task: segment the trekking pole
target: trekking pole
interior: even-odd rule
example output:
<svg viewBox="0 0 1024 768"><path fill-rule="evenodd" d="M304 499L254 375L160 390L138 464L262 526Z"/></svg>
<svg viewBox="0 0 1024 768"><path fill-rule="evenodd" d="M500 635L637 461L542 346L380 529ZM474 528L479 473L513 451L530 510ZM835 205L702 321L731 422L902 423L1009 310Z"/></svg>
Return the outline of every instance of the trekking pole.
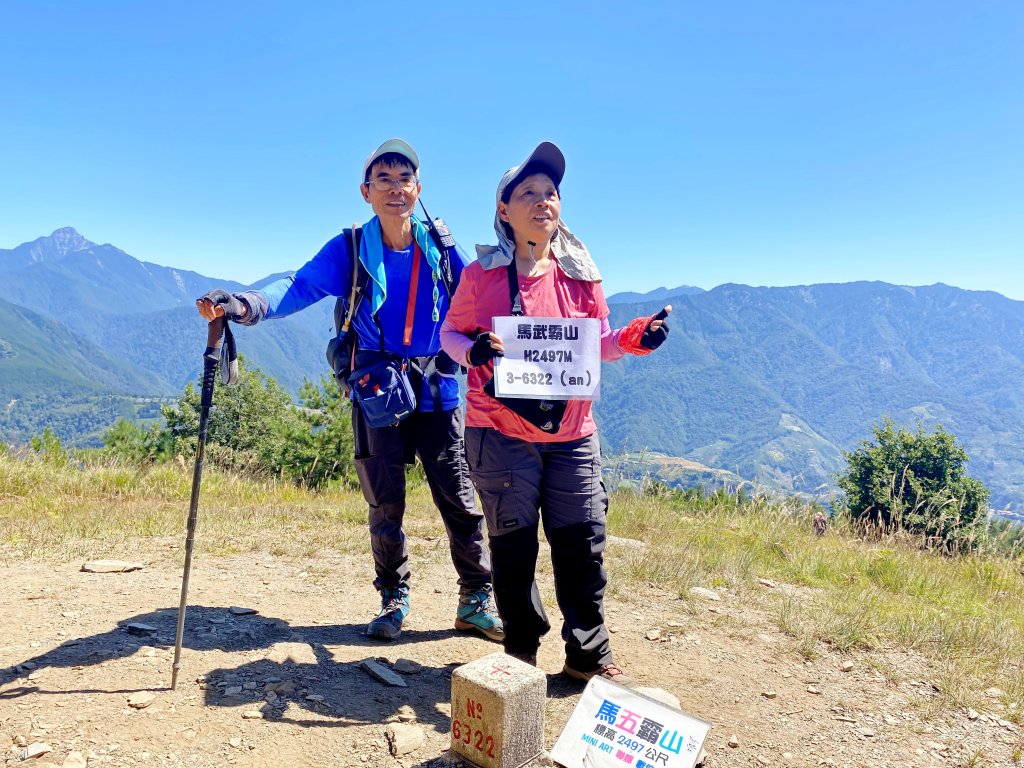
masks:
<svg viewBox="0 0 1024 768"><path fill-rule="evenodd" d="M221 359L222 335L229 339L229 347L233 347L233 341L230 337L227 321L222 315L209 323L207 345L204 356L199 428L187 527L184 567L177 623L175 647L172 669L171 691L175 689L179 669L191 564L197 519L198 501L204 457L204 451L217 369Z"/></svg>

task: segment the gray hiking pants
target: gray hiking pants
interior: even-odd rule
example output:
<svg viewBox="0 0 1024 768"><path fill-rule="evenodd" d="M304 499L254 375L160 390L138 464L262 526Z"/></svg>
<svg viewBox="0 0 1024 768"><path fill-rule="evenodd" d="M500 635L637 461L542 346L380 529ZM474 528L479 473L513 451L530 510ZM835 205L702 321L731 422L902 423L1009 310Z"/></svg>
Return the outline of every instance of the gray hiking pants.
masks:
<svg viewBox="0 0 1024 768"><path fill-rule="evenodd" d="M352 412L356 470L364 497L368 504L369 529L376 574L375 588L408 586L410 573L407 543L402 526L405 510L405 467L419 455L434 500L446 529L459 586L475 590L492 584L490 560L483 542L483 515L477 509L465 457L462 410L414 413L394 427L374 428L367 426L359 405L354 405Z"/></svg>
<svg viewBox="0 0 1024 768"><path fill-rule="evenodd" d="M551 629L534 578L539 547L538 532L541 521L551 550L557 601L563 616L562 634L568 664L574 669L589 670L613 662L608 633L604 623L603 597L607 582L603 559L608 498L600 473L600 448L597 435L566 442L532 444L504 435L493 428L466 428L467 459L487 520L497 607L505 624L505 650L512 654L535 655L542 636Z"/></svg>

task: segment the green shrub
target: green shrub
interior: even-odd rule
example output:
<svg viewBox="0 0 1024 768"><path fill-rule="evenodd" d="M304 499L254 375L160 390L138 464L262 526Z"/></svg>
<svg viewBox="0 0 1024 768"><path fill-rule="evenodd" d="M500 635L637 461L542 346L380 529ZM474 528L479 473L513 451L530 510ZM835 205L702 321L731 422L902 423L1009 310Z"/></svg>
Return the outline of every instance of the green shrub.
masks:
<svg viewBox="0 0 1024 768"><path fill-rule="evenodd" d="M846 496L847 510L854 521L875 525L885 530L901 529L923 537L927 544L941 546L950 551L974 551L982 541L987 527L987 503L989 492L981 482L963 474L968 455L955 437L939 426L929 433L919 424L916 432L910 432L887 418L874 427L874 441L862 441L858 449L845 455L848 465L847 471L836 479Z"/></svg>
<svg viewBox="0 0 1024 768"><path fill-rule="evenodd" d="M323 376L318 386L306 380L301 387L299 395L303 407L294 409L294 420L285 421L286 434L281 446L278 462L282 474L307 487L320 488L328 484L351 486L355 484L353 460L354 451L351 424L350 401L340 391L330 377Z"/></svg>
<svg viewBox="0 0 1024 768"><path fill-rule="evenodd" d="M294 405L286 392L258 369L249 369L240 357L238 383L232 386L216 385L208 423L205 459L212 466L257 477L277 476L311 488L320 488L332 483L348 486L354 482L350 404L328 377L323 377L318 385L305 381L300 391L301 406ZM148 462L179 457L184 461L195 456L201 409L201 385L190 381L176 404L162 407L164 425L146 430L127 421L121 420L103 436L106 449L117 456L136 462Z"/></svg>
<svg viewBox="0 0 1024 768"><path fill-rule="evenodd" d="M121 418L102 436L105 452L137 464L149 463L160 458L168 458L172 455L168 439L161 439L161 428L156 425L146 429L127 419Z"/></svg>
<svg viewBox="0 0 1024 768"><path fill-rule="evenodd" d="M61 467L67 466L70 461L69 453L64 449L61 439L47 426L41 435L31 438L30 445L33 450L45 463Z"/></svg>

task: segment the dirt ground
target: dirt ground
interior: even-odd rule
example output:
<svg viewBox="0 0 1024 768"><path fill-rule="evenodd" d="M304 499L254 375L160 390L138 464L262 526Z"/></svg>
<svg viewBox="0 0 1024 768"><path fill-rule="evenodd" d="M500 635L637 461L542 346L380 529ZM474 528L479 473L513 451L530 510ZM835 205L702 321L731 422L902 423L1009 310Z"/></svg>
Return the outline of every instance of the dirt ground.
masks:
<svg viewBox="0 0 1024 768"><path fill-rule="evenodd" d="M176 690L169 689L182 564L181 542L149 539L119 558L147 563L144 569L128 573L94 574L80 571L81 562L6 561L0 567L0 668L0 729L13 747L3 753L11 766L25 747L44 742L51 750L24 765L155 766L429 766L445 752L448 742L452 669L500 648L452 629L457 592L444 541L414 541L412 612L401 638L388 644L366 639L362 630L378 606L369 556L331 553L300 561L261 554L213 558L197 555L193 566L182 666ZM1010 766L1024 744L1020 728L1008 721L997 700L981 711L943 708L926 662L905 654L838 656L825 649L808 662L758 609L758 594L740 596L719 590L720 600L683 600L654 588L626 589L613 587L606 607L617 661L643 685L661 687L678 697L685 712L712 722L706 766ZM538 664L548 675L545 746L550 750L578 698L582 686L560 675L562 646L556 628L543 642ZM405 677L409 688L391 688L369 676L358 662L369 659L417 661L423 670ZM384 734L386 723L409 719L425 732L418 750L397 759L389 754ZM635 544L612 541L607 559L628 559ZM128 706L128 698L141 692L151 692L155 699L142 710ZM137 621L157 628L151 636L130 635L125 625ZM544 593L550 597L550 572L542 574ZM233 615L231 606L256 610L250 615ZM554 606L548 608L554 625L560 618ZM791 588L767 583L763 590Z"/></svg>

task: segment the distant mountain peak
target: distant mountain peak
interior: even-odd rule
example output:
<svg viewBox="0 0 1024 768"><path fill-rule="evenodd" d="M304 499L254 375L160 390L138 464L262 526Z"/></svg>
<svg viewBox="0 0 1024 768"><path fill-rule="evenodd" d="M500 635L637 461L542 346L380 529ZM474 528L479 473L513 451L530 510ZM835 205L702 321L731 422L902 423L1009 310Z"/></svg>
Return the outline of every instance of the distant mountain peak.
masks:
<svg viewBox="0 0 1024 768"><path fill-rule="evenodd" d="M694 286L683 285L673 288L660 287L645 293L641 293L629 291L617 293L606 297L607 303L612 304L635 303L665 299L674 296L690 296L705 293L704 289Z"/></svg>
<svg viewBox="0 0 1024 768"><path fill-rule="evenodd" d="M0 249L0 269L19 269L39 264L57 262L74 253L85 251L95 248L97 244L85 238L74 227L61 227L48 236L40 237L33 241L24 243L11 250Z"/></svg>
<svg viewBox="0 0 1024 768"><path fill-rule="evenodd" d="M72 227L64 227L54 231L48 238L40 238L36 242L49 240L56 252L62 256L75 251L86 250L97 245L82 236L77 230Z"/></svg>

